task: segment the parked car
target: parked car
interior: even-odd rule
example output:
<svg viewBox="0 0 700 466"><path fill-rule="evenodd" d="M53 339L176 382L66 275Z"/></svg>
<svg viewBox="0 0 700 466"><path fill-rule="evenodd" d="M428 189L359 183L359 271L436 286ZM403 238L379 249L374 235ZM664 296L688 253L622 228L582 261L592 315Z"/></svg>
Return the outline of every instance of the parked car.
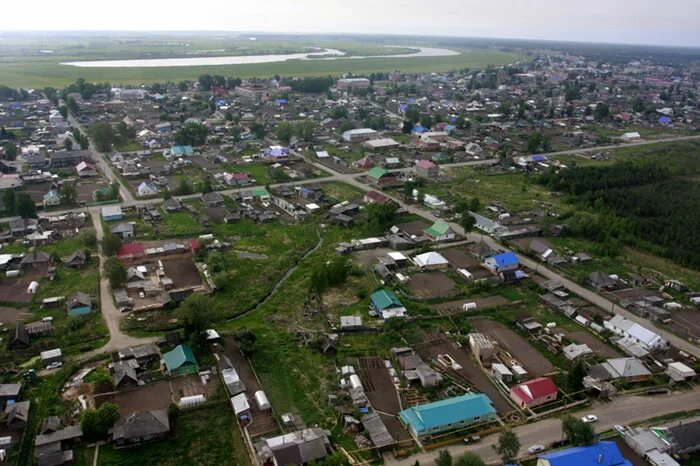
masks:
<svg viewBox="0 0 700 466"><path fill-rule="evenodd" d="M620 425L615 425L614 428L617 432L623 435L625 435L626 430L624 426Z"/></svg>
<svg viewBox="0 0 700 466"><path fill-rule="evenodd" d="M46 369L52 370L50 369L56 369L62 367L62 362L54 362L46 366Z"/></svg>
<svg viewBox="0 0 700 466"><path fill-rule="evenodd" d="M529 447L528 447L527 451L529 454L533 454L544 451L545 449L546 448L542 445L537 444Z"/></svg>
<svg viewBox="0 0 700 466"><path fill-rule="evenodd" d="M581 418L581 420L585 423L590 423L597 422L598 420L597 416L592 414L590 414Z"/></svg>

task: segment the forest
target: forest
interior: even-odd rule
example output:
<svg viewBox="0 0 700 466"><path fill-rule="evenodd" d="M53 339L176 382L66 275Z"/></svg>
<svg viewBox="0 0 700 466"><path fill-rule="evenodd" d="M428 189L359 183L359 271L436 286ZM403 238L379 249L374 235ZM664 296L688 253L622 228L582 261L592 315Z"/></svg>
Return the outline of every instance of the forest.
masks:
<svg viewBox="0 0 700 466"><path fill-rule="evenodd" d="M621 244L632 246L670 259L680 264L700 270L700 217L697 213L700 202L700 186L689 172L668 169L655 161L623 161L607 166L574 168L558 172L550 171L540 176L538 182L554 191L562 192L569 195L569 201L586 212L571 212L563 217L567 233L614 246ZM609 248L613 251L620 248Z"/></svg>

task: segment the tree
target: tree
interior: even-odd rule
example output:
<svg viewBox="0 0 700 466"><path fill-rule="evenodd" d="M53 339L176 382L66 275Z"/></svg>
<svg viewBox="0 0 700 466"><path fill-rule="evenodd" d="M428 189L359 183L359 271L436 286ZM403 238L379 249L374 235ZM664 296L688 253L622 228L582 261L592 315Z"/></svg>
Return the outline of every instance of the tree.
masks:
<svg viewBox="0 0 700 466"><path fill-rule="evenodd" d="M305 142L309 142L313 139L314 133L314 125L312 121L308 120L303 120L305 121L299 122L296 126L295 130L298 138Z"/></svg>
<svg viewBox="0 0 700 466"><path fill-rule="evenodd" d="M108 152L111 150L114 139L114 132L110 124L102 122L97 122L94 126L91 131L92 138L98 151L103 152Z"/></svg>
<svg viewBox="0 0 700 466"><path fill-rule="evenodd" d="M370 203L366 208L366 212L370 226L373 231L383 231L387 229L393 221L396 208L392 203L387 203L382 205L374 203Z"/></svg>
<svg viewBox="0 0 700 466"><path fill-rule="evenodd" d="M211 297L204 295L195 293L187 297L181 304L175 313L177 317L183 324L185 335L193 345L201 347L206 344L205 330L209 329L213 323L219 319L221 314L220 309Z"/></svg>
<svg viewBox="0 0 700 466"><path fill-rule="evenodd" d="M182 145L199 146L205 143L208 130L205 126L200 123L194 122L189 122L180 129L175 136L175 141L177 145Z"/></svg>
<svg viewBox="0 0 700 466"><path fill-rule="evenodd" d="M409 120L404 120L402 126L402 133L406 134L410 134L411 133L414 126L412 122Z"/></svg>
<svg viewBox="0 0 700 466"><path fill-rule="evenodd" d="M74 115L78 113L79 109L78 105L75 99L71 96L69 96L66 101L66 105L67 109L70 113ZM64 118L66 118L65 115Z"/></svg>
<svg viewBox="0 0 700 466"><path fill-rule="evenodd" d="M175 190L175 194L178 195L186 195L191 193L192 189L187 180L185 177L181 177L178 184L177 188Z"/></svg>
<svg viewBox="0 0 700 466"><path fill-rule="evenodd" d="M288 144L294 134L294 127L290 123L286 122L280 122L276 127L275 132L278 139L284 143Z"/></svg>
<svg viewBox="0 0 700 466"><path fill-rule="evenodd" d="M470 215L468 211L462 211L460 219L460 226L464 229L465 233L472 231L475 225L476 221L474 217Z"/></svg>
<svg viewBox="0 0 700 466"><path fill-rule="evenodd" d="M264 125L258 122L256 122L251 125L250 129L251 131L255 136L258 140L262 140L265 136L266 134L266 130Z"/></svg>
<svg viewBox="0 0 700 466"><path fill-rule="evenodd" d="M91 441L105 439L109 430L119 418L119 409L115 404L107 402L102 404L98 409L88 409L83 412L80 424L84 439Z"/></svg>
<svg viewBox="0 0 700 466"><path fill-rule="evenodd" d="M595 439L595 434L592 425L570 415L568 415L562 419L562 428L564 436L572 446L584 446L592 444Z"/></svg>
<svg viewBox="0 0 700 466"><path fill-rule="evenodd" d="M458 458L455 462L455 466L485 466L485 462L481 458L475 454L470 452L466 452Z"/></svg>
<svg viewBox="0 0 700 466"><path fill-rule="evenodd" d="M126 282L127 278L127 271L121 263L115 256L112 256L107 258L104 265L104 271L109 281L112 288L119 288Z"/></svg>
<svg viewBox="0 0 700 466"><path fill-rule="evenodd" d="M436 465L437 466L452 466L453 462L452 456L451 455L448 450L444 449L438 453L438 456L435 461Z"/></svg>
<svg viewBox="0 0 700 466"><path fill-rule="evenodd" d="M14 214L16 211L16 192L12 189L6 189L3 193L3 202L5 209L6 214Z"/></svg>
<svg viewBox="0 0 700 466"><path fill-rule="evenodd" d="M70 138L66 138L64 141L64 147L67 151L71 151L73 147L73 142Z"/></svg>
<svg viewBox="0 0 700 466"><path fill-rule="evenodd" d="M594 113L594 118L598 121L604 120L605 119L609 116L610 112L609 106L606 103L602 102L597 104Z"/></svg>
<svg viewBox="0 0 700 466"><path fill-rule="evenodd" d="M118 236L113 234L110 232L105 234L104 238L102 239L101 244L103 252L106 256L114 256L117 252L121 245L121 240Z"/></svg>
<svg viewBox="0 0 700 466"><path fill-rule="evenodd" d="M65 204L69 206L75 205L77 196L77 192L74 184L70 183L64 182L59 191L59 193ZM65 140L69 142L69 139Z"/></svg>
<svg viewBox="0 0 700 466"><path fill-rule="evenodd" d="M5 160L11 161L15 160L19 152L17 146L12 142L8 142L6 146L5 147L4 156Z"/></svg>
<svg viewBox="0 0 700 466"><path fill-rule="evenodd" d="M16 213L23 218L36 218L35 203L27 193L22 192L16 195Z"/></svg>
<svg viewBox="0 0 700 466"><path fill-rule="evenodd" d="M575 364L569 372L567 378L567 384L570 392L578 392L584 388L583 384L583 380L585 376L586 372L585 368L582 362L580 361Z"/></svg>
<svg viewBox="0 0 700 466"><path fill-rule="evenodd" d="M240 349L244 354L249 355L254 351L257 339L255 334L247 328L243 328L235 333L234 337Z"/></svg>
<svg viewBox="0 0 700 466"><path fill-rule="evenodd" d="M500 433L497 443L493 447L495 451L500 457L503 463L506 464L512 463L517 457L521 444L516 434L511 430L505 430Z"/></svg>

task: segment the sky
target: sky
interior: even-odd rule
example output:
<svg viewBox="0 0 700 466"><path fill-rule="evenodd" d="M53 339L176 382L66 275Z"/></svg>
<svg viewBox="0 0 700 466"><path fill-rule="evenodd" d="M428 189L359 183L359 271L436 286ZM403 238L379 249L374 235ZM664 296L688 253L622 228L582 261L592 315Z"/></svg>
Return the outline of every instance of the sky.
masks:
<svg viewBox="0 0 700 466"><path fill-rule="evenodd" d="M328 33L369 33L539 39L661 45L700 46L700 0L442 0L435 2L420 0L209 0L198 2L179 0L121 0L109 3L95 0L33 0L30 7L22 1L3 1L3 21L0 32L13 31L83 30L98 31L229 31Z"/></svg>

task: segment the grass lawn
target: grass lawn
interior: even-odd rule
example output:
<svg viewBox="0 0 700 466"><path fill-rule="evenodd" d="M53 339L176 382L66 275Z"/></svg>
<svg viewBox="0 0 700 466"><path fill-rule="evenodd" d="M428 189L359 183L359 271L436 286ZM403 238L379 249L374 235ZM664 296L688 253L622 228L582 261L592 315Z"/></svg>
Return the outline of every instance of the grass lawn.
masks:
<svg viewBox="0 0 700 466"><path fill-rule="evenodd" d="M341 202L346 200L359 199L364 195L363 191L351 185L344 183L331 182L329 183L323 183L321 186L327 198Z"/></svg>
<svg viewBox="0 0 700 466"><path fill-rule="evenodd" d="M190 213L185 210L175 212L167 212L163 211L163 220L157 223L160 237L176 237L189 238L196 237L202 234L203 230L201 225L194 219Z"/></svg>
<svg viewBox="0 0 700 466"><path fill-rule="evenodd" d="M110 445L101 446L97 465L121 466L136 465L158 465L162 466L173 465L236 465L240 466L250 464L246 452L243 440L228 402L220 402L213 406L198 409L181 411L170 437L164 441L129 449L118 450Z"/></svg>

